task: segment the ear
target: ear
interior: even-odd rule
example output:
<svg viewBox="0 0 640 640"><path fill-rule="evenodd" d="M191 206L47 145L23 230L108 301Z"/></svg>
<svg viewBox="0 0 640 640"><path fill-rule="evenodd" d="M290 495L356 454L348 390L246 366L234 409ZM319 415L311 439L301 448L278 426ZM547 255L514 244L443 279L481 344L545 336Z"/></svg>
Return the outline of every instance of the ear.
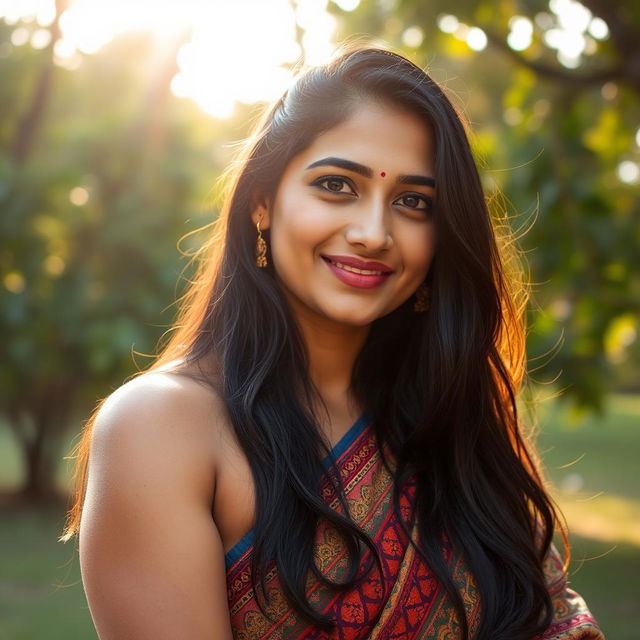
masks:
<svg viewBox="0 0 640 640"><path fill-rule="evenodd" d="M270 202L266 197L255 194L251 200L251 217L254 225L257 225L258 221L260 221L260 229L263 230L270 227L270 211L271 209Z"/></svg>

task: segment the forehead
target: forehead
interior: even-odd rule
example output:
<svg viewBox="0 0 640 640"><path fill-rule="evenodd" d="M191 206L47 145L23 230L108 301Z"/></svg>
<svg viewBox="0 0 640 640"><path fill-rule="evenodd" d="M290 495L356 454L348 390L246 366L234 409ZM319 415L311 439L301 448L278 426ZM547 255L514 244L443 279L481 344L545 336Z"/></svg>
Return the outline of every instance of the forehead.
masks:
<svg viewBox="0 0 640 640"><path fill-rule="evenodd" d="M370 167L376 172L384 171L389 175L419 173L433 175L434 153L434 144L432 130L427 120L407 110L379 103L368 101L357 106L346 120L318 136L309 147L293 159L285 174L290 170L299 170L315 160L329 156L335 156L358 162Z"/></svg>

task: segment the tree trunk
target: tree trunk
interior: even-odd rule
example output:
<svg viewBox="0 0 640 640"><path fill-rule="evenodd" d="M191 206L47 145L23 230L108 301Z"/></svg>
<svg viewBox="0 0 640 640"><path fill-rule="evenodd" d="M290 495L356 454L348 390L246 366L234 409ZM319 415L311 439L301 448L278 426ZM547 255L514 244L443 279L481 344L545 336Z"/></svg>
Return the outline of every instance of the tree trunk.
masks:
<svg viewBox="0 0 640 640"><path fill-rule="evenodd" d="M61 438L70 419L73 394L71 390L73 386L72 381L66 381L61 384L48 383L44 389L42 384L34 383L33 389L28 398L22 397L19 402L20 410L15 407L9 413L9 422L22 453L25 471L23 481L18 493L21 499L38 502L49 501L60 494L55 485L55 478L61 458L60 453ZM27 412L23 407L30 407Z"/></svg>
<svg viewBox="0 0 640 640"><path fill-rule="evenodd" d="M53 483L54 472L51 468L50 462L47 458L47 439L44 435L51 432L52 425L42 424L36 424L36 434L32 441L25 443L24 449L25 471L24 483L20 492L25 499L31 502L49 500L55 493Z"/></svg>
<svg viewBox="0 0 640 640"><path fill-rule="evenodd" d="M51 93L54 68L54 48L61 35L59 24L59 18L66 8L67 4L66 0L56 0L56 16L50 28L51 36L51 41L47 48L48 58L37 83L33 98L29 107L20 120L12 148L11 156L16 164L23 164L27 159L33 147L33 143Z"/></svg>

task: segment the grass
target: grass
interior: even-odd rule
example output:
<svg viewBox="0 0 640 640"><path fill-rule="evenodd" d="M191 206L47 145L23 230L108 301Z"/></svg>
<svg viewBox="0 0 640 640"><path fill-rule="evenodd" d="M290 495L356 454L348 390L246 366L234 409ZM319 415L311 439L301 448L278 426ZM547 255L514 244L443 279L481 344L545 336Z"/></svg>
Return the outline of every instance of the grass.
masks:
<svg viewBox="0 0 640 640"><path fill-rule="evenodd" d="M640 610L637 605L637 594L640 587L640 485L637 480L637 460L640 453L640 395L617 395L610 396L607 416L602 418L576 415L560 402L546 402L540 408L538 421L541 430L538 442L554 497L565 515L571 532L572 560L570 567L570 585L584 597L608 637L618 640L631 640L637 638L640 625Z"/></svg>
<svg viewBox="0 0 640 640"><path fill-rule="evenodd" d="M78 557L74 547L75 541L64 544L55 541L63 526L64 506L53 505L38 509L21 507L4 507L0 516L4 525L0 528L0 548L4 549L0 582L0 640L26 640L45 639L49 640L88 639L98 638L93 626L81 583Z"/></svg>
<svg viewBox="0 0 640 640"><path fill-rule="evenodd" d="M553 494L567 517L572 534L571 586L584 597L608 637L617 640L632 640L638 637L640 618L637 599L640 583L640 489L637 480L637 457L640 452L640 396L614 395L610 402L610 412L604 419L576 417L557 401L543 403L539 412L540 435L538 441L548 475L554 487ZM0 640L53 640L73 638L96 639L82 587L75 542L64 545L55 540L62 530L65 505L52 505L45 508L4 507L1 514L0 546L5 551L0 576ZM6 429L0 428L0 488L14 488L19 480L20 467L15 448ZM57 481L66 486L69 465L64 461Z"/></svg>
<svg viewBox="0 0 640 640"><path fill-rule="evenodd" d="M570 572L570 586L585 599L608 639L615 640L636 640L638 636L638 626L640 622L640 613L638 609L638 592L640 569L640 547L628 544L613 544L594 539L573 535L571 539L572 545L572 560Z"/></svg>

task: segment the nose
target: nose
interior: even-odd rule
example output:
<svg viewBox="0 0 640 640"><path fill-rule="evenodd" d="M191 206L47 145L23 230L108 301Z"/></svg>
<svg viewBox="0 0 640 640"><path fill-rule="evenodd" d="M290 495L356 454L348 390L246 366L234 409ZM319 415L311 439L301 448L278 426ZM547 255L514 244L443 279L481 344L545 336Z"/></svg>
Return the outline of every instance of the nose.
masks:
<svg viewBox="0 0 640 640"><path fill-rule="evenodd" d="M390 216L383 201L371 202L364 205L360 212L356 214L352 222L346 230L346 240L353 245L359 245L371 254L388 249L393 245L393 240L390 225Z"/></svg>

